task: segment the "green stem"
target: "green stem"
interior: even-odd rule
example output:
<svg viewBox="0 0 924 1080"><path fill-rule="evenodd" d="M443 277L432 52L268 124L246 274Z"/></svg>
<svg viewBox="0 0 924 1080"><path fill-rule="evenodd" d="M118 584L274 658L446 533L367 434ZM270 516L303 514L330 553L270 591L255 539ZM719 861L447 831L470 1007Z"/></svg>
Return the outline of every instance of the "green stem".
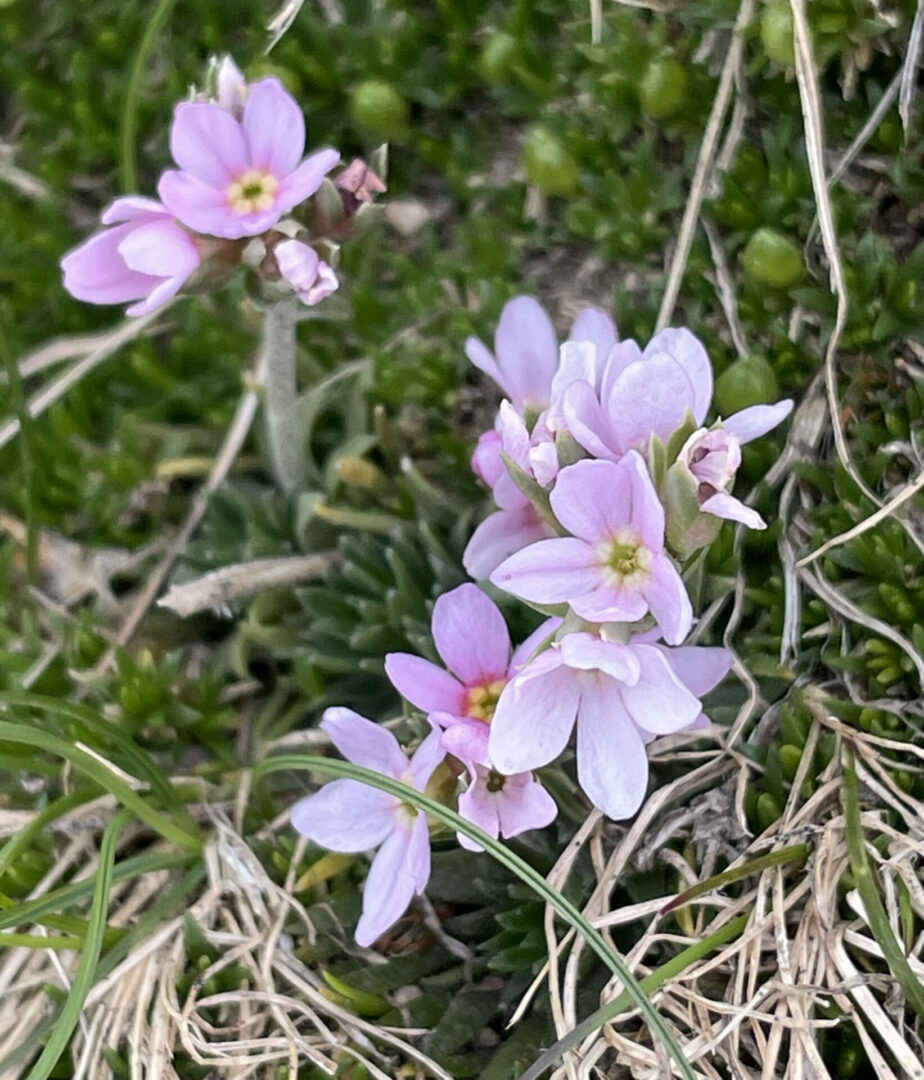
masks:
<svg viewBox="0 0 924 1080"><path fill-rule="evenodd" d="M633 1001L625 989L620 995L600 1008L542 1054L538 1060L523 1074L520 1080L536 1080L564 1054L628 1008ZM684 950L640 981L639 986L648 994L655 992L663 983L681 973L689 966L710 953L714 949L737 937L746 925L749 915L745 913L734 919L717 931Z"/></svg>
<svg viewBox="0 0 924 1080"><path fill-rule="evenodd" d="M868 919L869 927L882 952L891 974L900 985L908 1002L920 1016L924 1019L924 986L911 969L903 950L893 932L879 894L872 867L867 856L862 826L854 750L845 742L843 750L844 773L843 800L849 861Z"/></svg>
<svg viewBox="0 0 924 1080"><path fill-rule="evenodd" d="M171 12L176 0L160 0L147 24L133 61L126 91L120 126L120 180L123 191L127 194L135 193L138 187L136 140L136 126L138 105L145 66L155 46L157 39Z"/></svg>
<svg viewBox="0 0 924 1080"><path fill-rule="evenodd" d="M666 915L692 900L713 890L718 889L767 869L793 861L801 861L808 857L809 849L806 844L796 844L751 860L715 875L691 887L672 900L661 910L660 915Z"/></svg>
<svg viewBox="0 0 924 1080"><path fill-rule="evenodd" d="M640 1009L652 1030L661 1040L686 1080L696 1080L677 1040L619 954L576 906L550 885L542 875L503 844L455 812L433 799L390 777L348 762L309 755L291 754L274 757L260 764L253 773L255 782L268 773L285 770L310 770L360 781L394 796L433 816L454 830L464 833L479 844L493 857L528 885L586 940L590 946L624 985L626 1000Z"/></svg>
<svg viewBox="0 0 924 1080"><path fill-rule="evenodd" d="M296 334L297 318L291 303L281 302L266 308L263 318L263 336L261 346L261 362L264 369L264 404L270 457L276 480L286 495L290 495L301 486L304 472L304 455L298 420L298 407L296 373Z"/></svg>

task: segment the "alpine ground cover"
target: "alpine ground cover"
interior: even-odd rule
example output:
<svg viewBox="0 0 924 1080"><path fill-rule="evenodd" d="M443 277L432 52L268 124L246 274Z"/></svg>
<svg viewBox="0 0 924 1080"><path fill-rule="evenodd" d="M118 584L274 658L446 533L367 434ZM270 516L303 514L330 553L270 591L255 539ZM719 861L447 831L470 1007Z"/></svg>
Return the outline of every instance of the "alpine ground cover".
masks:
<svg viewBox="0 0 924 1080"><path fill-rule="evenodd" d="M534 768L559 809L553 826L505 835L504 846L601 930L649 992L664 1023L700 1075L920 1075L922 557L921 552L921 123L915 93L917 4L837 1L634 5L328 3L290 7L288 28L254 5L11 3L0 4L3 420L2 443L2 814L0 1070L13 1076L231 1075L512 1077L546 1067L617 1077L666 1069L662 1046L586 933L555 919L552 899L484 853L461 850L450 817L434 828L426 892L371 950L354 945L368 860L306 844L290 824L291 805L317 790L330 741L319 720L330 706L388 722L406 746L427 734L419 710L404 710L384 671L389 653L437 662L434 601L468 582L471 537L495 508L468 462L502 395L465 357L467 338L490 342L511 298L535 296L552 315L560 340L587 305L612 314L621 339L647 343L666 327L689 326L704 344L716 375L710 419L793 397L793 419L740 448L735 510L685 574L697 645L734 651L733 674L705 700L711 728L662 737L649 748L650 785L638 816L617 825L590 807L574 759ZM285 485L255 387L260 329L253 272L125 323L118 309L79 304L64 291L58 261L96 229L101 211L122 195L154 191L169 159L173 107L221 55L232 54L252 84L276 78L306 115L309 148L337 147L345 164L389 142L387 184L371 231L341 244L337 288L298 328L300 477ZM690 471L729 468L729 444L699 435L684 459ZM508 594L492 591L518 644L539 620ZM289 280L319 277L297 248ZM737 527L741 514L761 515L766 530Z"/></svg>

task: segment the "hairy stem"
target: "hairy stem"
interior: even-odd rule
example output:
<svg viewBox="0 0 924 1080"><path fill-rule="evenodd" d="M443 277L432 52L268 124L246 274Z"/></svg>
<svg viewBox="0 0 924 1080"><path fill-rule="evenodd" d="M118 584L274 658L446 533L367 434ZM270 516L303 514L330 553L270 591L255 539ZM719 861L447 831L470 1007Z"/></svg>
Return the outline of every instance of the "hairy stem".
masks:
<svg viewBox="0 0 924 1080"><path fill-rule="evenodd" d="M287 303L276 303L266 309L264 315L261 359L265 368L264 401L269 449L274 475L285 494L290 495L300 486L303 476L303 455L298 426L296 382L296 332L297 318L293 307Z"/></svg>

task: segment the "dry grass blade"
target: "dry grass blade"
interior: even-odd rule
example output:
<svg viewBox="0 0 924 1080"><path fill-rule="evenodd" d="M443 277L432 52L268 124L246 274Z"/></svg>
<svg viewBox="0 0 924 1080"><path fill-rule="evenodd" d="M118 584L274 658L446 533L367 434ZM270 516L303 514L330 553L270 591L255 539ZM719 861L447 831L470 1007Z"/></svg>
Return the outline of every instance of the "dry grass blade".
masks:
<svg viewBox="0 0 924 1080"><path fill-rule="evenodd" d="M720 133L732 92L735 74L741 62L744 43L744 33L754 14L756 0L742 0L733 30L732 38L722 70L716 95L703 138L667 280L656 324L656 331L667 326L672 316L687 263L695 229L710 172L714 161Z"/></svg>
<svg viewBox="0 0 924 1080"><path fill-rule="evenodd" d="M262 559L225 567L207 574L193 582L172 586L158 602L158 606L167 608L184 618L201 611L214 610L230 615L230 603L270 589L288 586L322 577L340 564L343 559L337 551L323 554Z"/></svg>
<svg viewBox="0 0 924 1080"><path fill-rule="evenodd" d="M905 60L901 72L901 84L899 102L899 109L906 141L909 134L913 101L915 90L917 69L920 61L921 46L924 39L924 0L919 0L910 36Z"/></svg>

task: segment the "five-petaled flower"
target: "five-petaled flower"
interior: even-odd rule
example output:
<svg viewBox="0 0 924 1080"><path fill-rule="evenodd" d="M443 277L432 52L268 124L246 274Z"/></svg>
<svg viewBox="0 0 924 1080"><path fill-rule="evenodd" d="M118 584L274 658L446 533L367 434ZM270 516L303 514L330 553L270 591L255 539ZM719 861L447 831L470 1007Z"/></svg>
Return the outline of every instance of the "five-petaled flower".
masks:
<svg viewBox="0 0 924 1080"><path fill-rule="evenodd" d="M430 876L430 849L427 816L406 802L375 787L350 779L337 779L295 805L292 812L293 827L314 842L336 852L357 853L378 847L367 877L363 899L363 913L356 930L356 941L368 947L402 916L414 895L422 892ZM346 708L328 708L321 725L345 758L422 791L445 756L439 731L432 731L409 760L390 731Z"/></svg>
<svg viewBox="0 0 924 1080"><path fill-rule="evenodd" d="M550 497L552 511L572 536L542 540L507 558L491 575L492 583L525 600L542 605L568 604L580 618L596 623L640 621L650 610L669 644L679 644L692 626L692 607L680 574L664 550L665 514L641 456L632 451L617 463L605 461L581 461L561 471Z"/></svg>
<svg viewBox="0 0 924 1080"><path fill-rule="evenodd" d="M276 78L267 78L250 85L240 119L217 103L185 102L177 105L170 140L171 152L180 169L165 171L157 188L164 205L186 226L201 233L232 239L258 235L273 226L283 214L316 193L325 175L340 161L336 150L322 149L300 162L305 144L305 125L301 110Z"/></svg>

